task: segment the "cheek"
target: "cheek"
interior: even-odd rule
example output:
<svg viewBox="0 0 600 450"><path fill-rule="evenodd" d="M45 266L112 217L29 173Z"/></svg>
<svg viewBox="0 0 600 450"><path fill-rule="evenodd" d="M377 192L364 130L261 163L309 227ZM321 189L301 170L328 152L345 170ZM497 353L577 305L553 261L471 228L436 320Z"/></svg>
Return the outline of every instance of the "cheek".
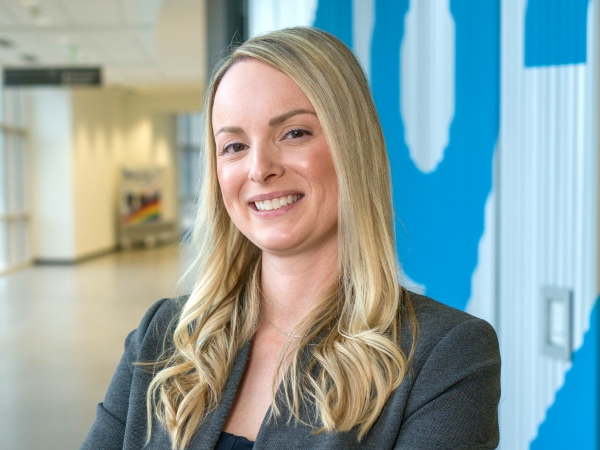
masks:
<svg viewBox="0 0 600 450"><path fill-rule="evenodd" d="M291 162L301 171L314 180L319 180L324 184L328 184L331 182L337 186L337 179L332 157L328 145L323 141L311 147L310 150L304 153L301 158L294 157Z"/></svg>
<svg viewBox="0 0 600 450"><path fill-rule="evenodd" d="M232 166L217 164L217 176L223 199L225 205L228 211L230 211L232 206L237 198L243 182L243 178Z"/></svg>
<svg viewBox="0 0 600 450"><path fill-rule="evenodd" d="M306 168L310 173L312 178L320 184L322 185L328 196L336 196L338 191L338 182L334 164L328 148L326 147L316 154L315 154L311 161L307 164Z"/></svg>
<svg viewBox="0 0 600 450"><path fill-rule="evenodd" d="M337 221L339 189L337 176L331 155L327 146L321 146L316 148L301 161L298 161L298 170L302 172L304 176L312 186L313 192L316 196L323 219L327 218L327 222L333 221Z"/></svg>

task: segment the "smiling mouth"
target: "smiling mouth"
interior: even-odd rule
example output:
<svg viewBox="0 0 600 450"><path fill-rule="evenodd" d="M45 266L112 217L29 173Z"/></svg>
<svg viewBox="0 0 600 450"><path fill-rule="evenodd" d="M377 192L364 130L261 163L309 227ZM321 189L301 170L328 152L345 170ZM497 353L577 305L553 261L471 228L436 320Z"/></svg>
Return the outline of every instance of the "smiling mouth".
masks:
<svg viewBox="0 0 600 450"><path fill-rule="evenodd" d="M267 211L276 210L288 205L292 204L298 201L303 195L295 194L269 200L259 201L254 202L255 206L258 211Z"/></svg>

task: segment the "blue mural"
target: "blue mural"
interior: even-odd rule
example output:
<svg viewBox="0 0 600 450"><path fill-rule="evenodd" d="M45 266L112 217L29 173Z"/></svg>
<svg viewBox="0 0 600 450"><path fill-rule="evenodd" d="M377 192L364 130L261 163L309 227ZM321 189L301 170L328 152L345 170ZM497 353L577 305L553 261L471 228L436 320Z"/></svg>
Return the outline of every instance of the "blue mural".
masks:
<svg viewBox="0 0 600 450"><path fill-rule="evenodd" d="M484 229L484 206L492 187L492 160L499 129L500 15L500 0L455 0L450 3L456 31L455 113L444 158L435 171L429 174L422 173L410 158L400 108L400 47L404 34L404 20L409 7L409 0L376 0L375 22L371 53L371 85L387 142L392 169L395 209L400 221L397 226L397 240L404 269L413 280L426 286L428 294L454 307L464 309L469 298L471 278L477 263L478 245ZM591 313L591 325L584 338L584 345L573 355L573 365L539 429L538 437L531 443L531 449L598 449L597 419L598 386L598 304ZM525 66L532 67L586 63L587 14L589 0L528 0L525 22ZM352 40L352 13L350 1L320 0L315 25L336 35L351 46Z"/></svg>
<svg viewBox="0 0 600 450"><path fill-rule="evenodd" d="M339 38L349 47L353 48L352 29L352 1L346 0L320 0L318 4L314 25L312 26L325 30Z"/></svg>
<svg viewBox="0 0 600 450"><path fill-rule="evenodd" d="M588 9L588 0L528 0L525 22L525 46L524 50L526 67L535 67L582 63L586 62L587 15Z"/></svg>
<svg viewBox="0 0 600 450"><path fill-rule="evenodd" d="M484 206L492 187L492 162L499 126L499 1L460 0L451 2L451 10L455 23L455 114L450 128L449 139L444 158L433 173L425 174L418 169L410 157L404 134L404 126L400 111L400 46L404 33L404 17L408 9L408 1L387 0L377 2L375 25L371 54L373 95L381 116L392 167L395 209L401 223L397 227L397 238L402 264L407 274L418 283L425 285L429 295L459 309L465 308L471 293L471 278L477 264L478 245L484 230Z"/></svg>
<svg viewBox="0 0 600 450"><path fill-rule="evenodd" d="M464 309L470 296L471 278L477 263L478 245L484 229L484 206L492 187L492 163L499 125L499 0L458 0L451 2L451 11L454 17L456 33L455 116L451 126L449 144L445 152L445 157L433 173L425 174L418 169L410 157L404 134L404 126L400 111L400 47L404 34L404 19L409 7L409 0L377 0L376 5L375 22L371 53L371 80L374 99L379 112L386 139L392 170L395 209L399 219L396 236L402 264L407 274L415 281L426 286L428 294L456 308ZM340 1L320 0L315 25L341 37L347 42L352 30L352 20L340 20L349 12L341 13Z"/></svg>
<svg viewBox="0 0 600 450"><path fill-rule="evenodd" d="M598 399L598 371L597 358L598 324L598 300L592 311L591 316L590 328L585 335L583 345L574 353L572 368L566 373L564 385L558 392L554 402L547 412L546 419L539 427L538 435L531 444L531 450L567 449L590 450L598 448L597 422L596 407Z"/></svg>

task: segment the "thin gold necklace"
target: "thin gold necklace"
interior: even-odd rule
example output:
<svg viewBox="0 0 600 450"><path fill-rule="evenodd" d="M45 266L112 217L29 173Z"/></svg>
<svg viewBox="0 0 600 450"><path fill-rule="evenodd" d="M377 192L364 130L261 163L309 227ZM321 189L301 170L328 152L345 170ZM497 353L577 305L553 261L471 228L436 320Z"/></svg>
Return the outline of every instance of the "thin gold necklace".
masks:
<svg viewBox="0 0 600 450"><path fill-rule="evenodd" d="M281 333L289 337L295 338L298 339L303 337L303 335L293 335L282 330L278 327L272 322L263 315L262 316L264 320L265 320L272 326Z"/></svg>

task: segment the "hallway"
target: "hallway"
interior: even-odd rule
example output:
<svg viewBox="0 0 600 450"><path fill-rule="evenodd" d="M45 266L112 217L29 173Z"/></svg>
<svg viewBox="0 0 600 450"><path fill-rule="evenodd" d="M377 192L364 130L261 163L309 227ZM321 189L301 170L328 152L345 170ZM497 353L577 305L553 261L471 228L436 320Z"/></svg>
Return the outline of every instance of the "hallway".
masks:
<svg viewBox="0 0 600 450"><path fill-rule="evenodd" d="M95 405L101 401L123 350L124 339L137 325L148 307L160 298L174 296L177 292L176 284L183 267L180 246L174 246L114 253L75 265L53 266L35 266L0 277L0 448L8 450L77 450L95 418Z"/></svg>

